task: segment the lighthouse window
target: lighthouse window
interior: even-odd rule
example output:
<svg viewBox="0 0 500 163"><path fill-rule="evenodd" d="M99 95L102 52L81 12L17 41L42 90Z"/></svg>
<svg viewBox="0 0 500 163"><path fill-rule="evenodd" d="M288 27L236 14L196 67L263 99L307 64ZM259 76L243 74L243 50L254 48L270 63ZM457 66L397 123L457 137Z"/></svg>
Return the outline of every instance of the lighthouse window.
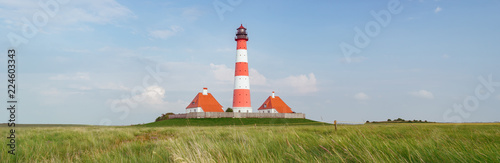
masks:
<svg viewBox="0 0 500 163"><path fill-rule="evenodd" d="M265 105L264 103L264 108L267 107L266 103Z"/></svg>

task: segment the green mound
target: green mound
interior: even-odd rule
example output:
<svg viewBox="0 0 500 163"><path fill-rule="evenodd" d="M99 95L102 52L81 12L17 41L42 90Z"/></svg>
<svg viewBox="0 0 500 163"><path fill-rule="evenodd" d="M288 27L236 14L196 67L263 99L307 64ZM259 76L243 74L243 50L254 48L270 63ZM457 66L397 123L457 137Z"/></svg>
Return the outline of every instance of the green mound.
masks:
<svg viewBox="0 0 500 163"><path fill-rule="evenodd" d="M299 119L267 118L202 118L198 119L171 119L155 122L149 123L140 126L152 127L173 126L231 126L233 125L238 126L242 126L246 125L250 126L254 125L261 126L270 126L277 125L275 126L284 125L329 125L331 124L311 120L307 119Z"/></svg>

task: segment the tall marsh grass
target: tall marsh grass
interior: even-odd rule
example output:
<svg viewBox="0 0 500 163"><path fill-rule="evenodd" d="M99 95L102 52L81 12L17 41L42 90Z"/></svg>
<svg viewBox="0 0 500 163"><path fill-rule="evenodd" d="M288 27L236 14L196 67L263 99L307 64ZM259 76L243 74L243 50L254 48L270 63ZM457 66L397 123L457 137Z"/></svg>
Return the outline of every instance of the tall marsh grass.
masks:
<svg viewBox="0 0 500 163"><path fill-rule="evenodd" d="M466 125L448 124L372 124L352 126L339 126L336 132L332 126L223 126L201 127L91 127L28 127L16 128L17 154L15 158L8 154L6 144L0 149L1 162L156 162L500 162L500 124L496 124L470 124ZM8 128L0 127L0 135L7 135ZM4 138L5 144L8 140Z"/></svg>

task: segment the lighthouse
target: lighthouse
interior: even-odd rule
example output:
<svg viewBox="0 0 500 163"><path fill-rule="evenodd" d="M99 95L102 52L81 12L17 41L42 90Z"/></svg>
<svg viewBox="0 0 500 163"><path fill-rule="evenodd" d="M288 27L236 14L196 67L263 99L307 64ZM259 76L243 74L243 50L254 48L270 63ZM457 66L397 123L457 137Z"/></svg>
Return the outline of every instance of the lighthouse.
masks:
<svg viewBox="0 0 500 163"><path fill-rule="evenodd" d="M248 35L247 37L246 29L241 25L237 30L235 40L237 42L236 55L235 76L234 81L233 104L233 112L251 113L252 111L250 96L250 87L249 76L248 65L247 48L246 44L248 40Z"/></svg>

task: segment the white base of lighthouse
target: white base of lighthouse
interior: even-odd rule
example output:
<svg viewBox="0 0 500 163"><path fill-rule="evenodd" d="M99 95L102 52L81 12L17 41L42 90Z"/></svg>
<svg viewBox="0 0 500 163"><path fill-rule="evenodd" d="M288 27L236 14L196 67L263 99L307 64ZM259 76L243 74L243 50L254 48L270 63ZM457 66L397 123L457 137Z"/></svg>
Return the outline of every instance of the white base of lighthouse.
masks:
<svg viewBox="0 0 500 163"><path fill-rule="evenodd" d="M232 108L233 110L233 112L249 113L252 113L252 107L236 107Z"/></svg>

